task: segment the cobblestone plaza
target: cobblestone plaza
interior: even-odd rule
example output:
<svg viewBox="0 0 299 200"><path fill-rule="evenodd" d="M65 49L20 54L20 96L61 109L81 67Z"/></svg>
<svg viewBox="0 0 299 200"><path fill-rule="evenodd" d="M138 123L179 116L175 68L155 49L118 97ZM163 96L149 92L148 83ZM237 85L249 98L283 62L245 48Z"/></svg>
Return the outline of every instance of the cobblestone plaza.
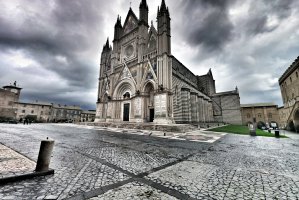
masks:
<svg viewBox="0 0 299 200"><path fill-rule="evenodd" d="M2 144L19 152L36 162L40 141L48 137L55 140L55 145L50 167L55 170L55 174L21 181L0 186L0 199L90 199L94 200L103 199L295 199L299 199L299 139L283 139L243 136L227 134L213 143L191 141L180 139L173 139L137 134L133 134L129 131L123 132L112 132L108 130L98 130L93 127L86 127L74 125L56 125L46 124L28 126L0 124L0 136Z"/></svg>

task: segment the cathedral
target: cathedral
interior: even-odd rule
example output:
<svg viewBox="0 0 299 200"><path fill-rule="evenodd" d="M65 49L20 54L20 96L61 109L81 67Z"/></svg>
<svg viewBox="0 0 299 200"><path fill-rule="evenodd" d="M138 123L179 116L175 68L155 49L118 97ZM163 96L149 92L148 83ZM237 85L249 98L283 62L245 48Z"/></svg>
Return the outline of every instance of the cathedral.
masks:
<svg viewBox="0 0 299 200"><path fill-rule="evenodd" d="M169 10L164 0L158 8L157 17L157 23L156 28L152 21L149 25L148 15L149 11L146 0L141 0L139 8L139 19L130 7L123 25L119 16L114 27L114 37L112 47L108 39L104 46L101 56L96 117L95 122L124 122L166 124L195 124L213 122L224 122L234 124L241 124L240 101L239 93L237 88L229 92L216 93L215 82L210 69L207 74L200 76L195 75L171 54L171 20Z"/></svg>

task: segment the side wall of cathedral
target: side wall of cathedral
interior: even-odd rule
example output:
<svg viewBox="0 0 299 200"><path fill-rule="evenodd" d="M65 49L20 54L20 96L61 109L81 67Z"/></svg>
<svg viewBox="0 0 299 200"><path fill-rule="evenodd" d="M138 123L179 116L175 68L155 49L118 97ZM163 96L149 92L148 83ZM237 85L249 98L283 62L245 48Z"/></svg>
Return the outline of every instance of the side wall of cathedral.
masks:
<svg viewBox="0 0 299 200"><path fill-rule="evenodd" d="M197 80L195 75L182 64L174 57L172 57L172 69L173 71L172 76L173 90L172 88L173 98L173 111L174 121L177 123L189 123L196 124L200 122L210 122L214 121L212 107L212 103L210 98L206 95L199 91L197 87Z"/></svg>

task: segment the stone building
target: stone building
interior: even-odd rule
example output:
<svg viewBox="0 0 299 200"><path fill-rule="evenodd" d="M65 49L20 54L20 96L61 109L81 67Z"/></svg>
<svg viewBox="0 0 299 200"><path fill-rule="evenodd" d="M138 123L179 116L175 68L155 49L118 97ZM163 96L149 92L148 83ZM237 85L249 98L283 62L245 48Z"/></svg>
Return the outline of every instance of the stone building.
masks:
<svg viewBox="0 0 299 200"><path fill-rule="evenodd" d="M279 109L280 120L283 126L290 130L299 132L299 55L297 58L284 73L280 78L279 81L280 88L282 96L284 106L280 108Z"/></svg>
<svg viewBox="0 0 299 200"><path fill-rule="evenodd" d="M231 103L227 103L226 97L229 98L228 94L216 94L215 82L213 78L211 70L206 76L196 76L178 60L172 55L171 48L171 22L169 10L164 0L158 8L157 19L157 29L153 23L148 24L148 14L149 10L146 0L142 0L139 7L139 19L130 7L126 18L123 25L119 16L114 27L114 38L112 47L108 40L102 49L98 89L98 96L96 116L96 122L120 122L124 121L135 122L152 122L161 124L184 123L202 123L215 121L215 119L231 123L241 123L240 104L240 100L238 90L230 93L232 99ZM222 103L213 104L213 98ZM216 106L218 110L216 118L214 110ZM231 112L224 105L228 107L232 107Z"/></svg>
<svg viewBox="0 0 299 200"><path fill-rule="evenodd" d="M89 111L82 111L81 114L81 122L93 122L95 119L96 112L92 110L87 110Z"/></svg>
<svg viewBox="0 0 299 200"><path fill-rule="evenodd" d="M260 128L263 126L268 128L269 127L279 127L280 125L280 120L278 110L278 106L273 103L258 103L254 104L242 104L241 107L242 121L243 125L248 125L249 123L253 123L255 117L258 127Z"/></svg>
<svg viewBox="0 0 299 200"><path fill-rule="evenodd" d="M58 104L54 104L52 105L51 116L51 121L54 122L80 122L81 118L82 109L78 106L71 106Z"/></svg>
<svg viewBox="0 0 299 200"><path fill-rule="evenodd" d="M44 103L36 101L36 102L27 103L23 102L15 102L16 108L17 108L17 112L16 119L21 121L26 118L29 118L36 121L44 122L48 122L51 120L52 104L50 103Z"/></svg>
<svg viewBox="0 0 299 200"><path fill-rule="evenodd" d="M2 88L0 88L0 118L14 119L16 115L17 109L14 103L19 101L20 93L22 88L17 87L16 82L12 85L5 86Z"/></svg>

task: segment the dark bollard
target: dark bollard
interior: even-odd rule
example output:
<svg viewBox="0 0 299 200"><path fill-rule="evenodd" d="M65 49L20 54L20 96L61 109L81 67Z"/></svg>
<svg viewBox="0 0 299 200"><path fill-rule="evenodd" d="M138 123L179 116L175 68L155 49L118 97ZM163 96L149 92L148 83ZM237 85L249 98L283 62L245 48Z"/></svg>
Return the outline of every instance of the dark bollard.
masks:
<svg viewBox="0 0 299 200"><path fill-rule="evenodd" d="M275 130L275 137L277 138L281 137L280 136L279 130Z"/></svg>
<svg viewBox="0 0 299 200"><path fill-rule="evenodd" d="M42 140L41 143L38 158L35 171L38 172L48 171L49 169L49 167L51 156L53 149L54 145L54 141L52 140Z"/></svg>
<svg viewBox="0 0 299 200"><path fill-rule="evenodd" d="M268 129L268 133L271 133L271 131L272 130Z"/></svg>

